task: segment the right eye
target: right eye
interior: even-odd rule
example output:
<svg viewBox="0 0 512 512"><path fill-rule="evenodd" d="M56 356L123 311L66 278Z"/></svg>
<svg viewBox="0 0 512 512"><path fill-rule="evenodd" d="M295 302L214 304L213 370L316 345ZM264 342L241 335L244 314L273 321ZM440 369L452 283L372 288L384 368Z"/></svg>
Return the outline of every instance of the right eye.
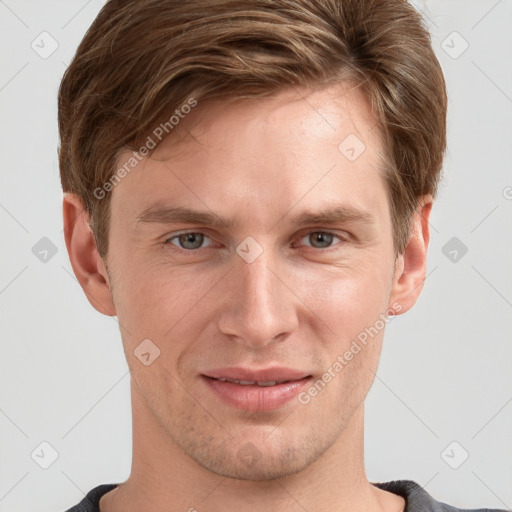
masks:
<svg viewBox="0 0 512 512"><path fill-rule="evenodd" d="M186 232L180 234L174 235L166 239L163 243L167 245L171 244L176 246L180 252L188 253L192 253L197 251L202 248L207 248L205 247L201 247L205 239L210 239L202 233L198 232Z"/></svg>

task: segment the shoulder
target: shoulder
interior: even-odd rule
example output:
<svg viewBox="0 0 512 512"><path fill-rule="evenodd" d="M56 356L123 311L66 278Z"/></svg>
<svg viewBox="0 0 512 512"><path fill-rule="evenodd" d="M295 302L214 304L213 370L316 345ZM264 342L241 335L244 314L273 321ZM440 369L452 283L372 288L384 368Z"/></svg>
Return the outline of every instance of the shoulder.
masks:
<svg viewBox="0 0 512 512"><path fill-rule="evenodd" d="M76 505L72 507L64 512L100 512L99 506L99 502L101 497L108 492L112 490L120 484L102 484L89 491L85 497Z"/></svg>
<svg viewBox="0 0 512 512"><path fill-rule="evenodd" d="M375 483L372 482L373 485L383 490L394 493L405 498L406 504L404 512L509 512L504 509L477 508L465 509L456 507L436 500L423 488L418 484L411 480L394 480L394 481Z"/></svg>

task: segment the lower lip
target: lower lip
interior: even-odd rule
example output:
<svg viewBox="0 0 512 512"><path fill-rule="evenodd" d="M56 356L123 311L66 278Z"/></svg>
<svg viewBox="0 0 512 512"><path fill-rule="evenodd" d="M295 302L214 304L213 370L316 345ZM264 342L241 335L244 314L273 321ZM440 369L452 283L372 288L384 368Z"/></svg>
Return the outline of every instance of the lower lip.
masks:
<svg viewBox="0 0 512 512"><path fill-rule="evenodd" d="M212 391L226 403L236 408L251 411L265 411L272 410L284 405L298 395L306 386L312 377L306 377L302 379L279 384L273 386L241 385L204 376L201 376Z"/></svg>

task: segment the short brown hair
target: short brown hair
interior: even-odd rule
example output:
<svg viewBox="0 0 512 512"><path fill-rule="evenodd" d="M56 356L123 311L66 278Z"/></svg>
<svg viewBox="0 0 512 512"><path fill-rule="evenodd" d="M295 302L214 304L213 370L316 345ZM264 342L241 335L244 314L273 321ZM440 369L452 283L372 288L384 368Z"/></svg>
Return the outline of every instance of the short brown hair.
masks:
<svg viewBox="0 0 512 512"><path fill-rule="evenodd" d="M403 253L409 234L409 222L422 194L436 194L446 143L446 88L441 68L432 49L430 36L419 13L405 0L110 0L105 5L87 32L62 80L59 93L60 175L64 192L75 192L83 201L90 218L99 253L103 258L107 256L110 213L110 196L98 198L97 190L112 179L119 153L124 149L134 149L160 123L192 98L198 102L215 98L246 98L270 95L287 86L314 86L324 83L351 81L361 86L376 115L383 139L395 251Z"/></svg>

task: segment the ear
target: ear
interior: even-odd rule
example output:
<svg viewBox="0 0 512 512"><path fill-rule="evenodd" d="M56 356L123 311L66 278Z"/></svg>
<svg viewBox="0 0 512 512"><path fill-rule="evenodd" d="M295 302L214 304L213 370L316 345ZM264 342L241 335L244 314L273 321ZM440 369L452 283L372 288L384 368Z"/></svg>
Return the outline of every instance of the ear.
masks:
<svg viewBox="0 0 512 512"><path fill-rule="evenodd" d="M111 287L104 263L99 254L94 236L89 224L89 217L80 198L72 193L64 193L63 205L64 237L72 268L91 305L100 312L109 316L115 316L116 312L111 291Z"/></svg>
<svg viewBox="0 0 512 512"><path fill-rule="evenodd" d="M389 308L397 314L402 314L409 310L416 302L422 290L426 272L426 261L428 245L430 236L429 227L429 219L433 202L431 194L422 197L411 221L410 235L404 252L397 257L395 272L393 279L392 290L390 297Z"/></svg>

